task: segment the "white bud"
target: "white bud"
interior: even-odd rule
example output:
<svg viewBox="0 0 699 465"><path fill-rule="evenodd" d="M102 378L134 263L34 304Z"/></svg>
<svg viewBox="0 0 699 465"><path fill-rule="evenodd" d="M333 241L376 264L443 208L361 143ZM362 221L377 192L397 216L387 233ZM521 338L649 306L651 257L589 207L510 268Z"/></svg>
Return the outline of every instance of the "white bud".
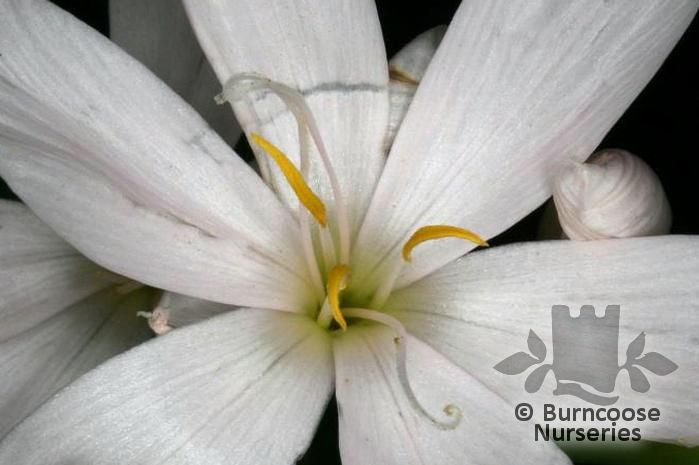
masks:
<svg viewBox="0 0 699 465"><path fill-rule="evenodd" d="M389 71L390 77L389 88L390 108L389 123L386 136L385 151L388 152L409 107L419 83L422 79L429 64L446 31L446 26L437 26L419 35L399 51L389 62Z"/></svg>
<svg viewBox="0 0 699 465"><path fill-rule="evenodd" d="M647 164L637 157L626 151L620 150L604 150L593 155L586 163L572 165L557 177L553 191L553 197L561 227L567 237L574 240L588 240L656 235L668 233L671 223L671 210L659 179Z"/></svg>

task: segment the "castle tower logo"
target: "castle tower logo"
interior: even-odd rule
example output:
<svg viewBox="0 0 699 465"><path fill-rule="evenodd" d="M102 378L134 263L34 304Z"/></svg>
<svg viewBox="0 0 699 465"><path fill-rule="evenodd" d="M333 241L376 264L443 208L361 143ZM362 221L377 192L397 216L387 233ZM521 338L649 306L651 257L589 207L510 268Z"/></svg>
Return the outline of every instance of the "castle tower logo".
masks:
<svg viewBox="0 0 699 465"><path fill-rule="evenodd" d="M569 307L564 305L554 305L551 310L553 355L551 363L545 363L548 351L544 341L531 329L527 340L528 352L520 351L506 358L493 368L506 375L517 375L535 366L525 380L525 390L530 393L538 392L547 374L552 371L557 382L553 395L571 395L593 404L605 406L614 404L619 398L614 393L616 380L619 373L624 370L628 373L631 389L643 393L650 389L650 383L643 369L656 375L665 376L676 370L678 366L668 358L656 352L645 352L645 333L641 332L629 345L626 351L626 362L619 366L619 335L620 305L607 305L604 317L597 317L593 305L581 306L579 317L571 316Z"/></svg>

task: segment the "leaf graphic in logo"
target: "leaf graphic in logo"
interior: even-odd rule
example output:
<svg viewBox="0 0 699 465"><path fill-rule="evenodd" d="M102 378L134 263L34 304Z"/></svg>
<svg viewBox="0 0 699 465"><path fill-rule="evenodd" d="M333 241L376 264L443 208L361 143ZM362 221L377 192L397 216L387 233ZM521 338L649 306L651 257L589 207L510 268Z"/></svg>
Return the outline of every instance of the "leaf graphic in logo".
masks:
<svg viewBox="0 0 699 465"><path fill-rule="evenodd" d="M666 357L656 352L650 352L639 358L633 363L647 369L657 375L664 376L674 372L679 366Z"/></svg>
<svg viewBox="0 0 699 465"><path fill-rule="evenodd" d="M531 366L539 362L539 361L526 352L517 352L498 363L494 368L501 373L509 375L515 375L521 373Z"/></svg>
<svg viewBox="0 0 699 465"><path fill-rule="evenodd" d="M629 345L626 353L627 359L627 363L639 357L643 351L645 344L645 333L641 332Z"/></svg>
<svg viewBox="0 0 699 465"><path fill-rule="evenodd" d="M543 383L544 379L547 374L552 368L551 364L546 364L538 367L529 374L525 381L525 390L529 393L534 393L538 391Z"/></svg>
<svg viewBox="0 0 699 465"><path fill-rule="evenodd" d="M529 350L534 357L536 357L538 361L542 362L546 357L547 350L545 344L541 339L534 331L530 329L527 341L528 346Z"/></svg>
<svg viewBox="0 0 699 465"><path fill-rule="evenodd" d="M629 366L627 369L629 376L631 388L635 391L641 393L647 392L650 388L650 384L646 376L642 372L641 370L633 366Z"/></svg>

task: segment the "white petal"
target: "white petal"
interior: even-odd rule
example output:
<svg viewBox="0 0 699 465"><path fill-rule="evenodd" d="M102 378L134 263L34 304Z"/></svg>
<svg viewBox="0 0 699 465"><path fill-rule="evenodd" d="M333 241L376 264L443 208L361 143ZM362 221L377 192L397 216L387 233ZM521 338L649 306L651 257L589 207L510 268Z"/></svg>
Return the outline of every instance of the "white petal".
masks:
<svg viewBox="0 0 699 465"><path fill-rule="evenodd" d="M119 273L154 286L215 300L275 308L298 305L304 301L305 271L291 216L270 190L190 108L145 69L108 40L47 2L10 0L0 4L0 148L0 173L38 216L92 260Z"/></svg>
<svg viewBox="0 0 699 465"><path fill-rule="evenodd" d="M216 104L213 97L220 92L221 87L211 67L200 48L192 30L180 0L109 0L110 37L113 41L145 65L195 108L219 134L233 147L237 141L241 131L230 108Z"/></svg>
<svg viewBox="0 0 699 465"><path fill-rule="evenodd" d="M670 230L672 216L669 204L660 181L654 172L643 160L625 150L609 149L598 152L584 164L573 163L556 178L553 189L553 197L561 227L567 237L574 240L592 240L608 238L634 237L667 234Z"/></svg>
<svg viewBox="0 0 699 465"><path fill-rule="evenodd" d="M13 426L32 412L58 390L111 357L124 351L150 338L151 333L144 319L136 316L137 311L152 308L155 290L144 288L127 295L121 294L113 289L101 291L74 304L40 325L22 334L0 344L0 370L4 379L0 386L0 438L8 433Z"/></svg>
<svg viewBox="0 0 699 465"><path fill-rule="evenodd" d="M512 410L502 399L419 340L409 337L407 341L408 374L417 398L427 410L448 419L441 411L446 404L454 404L462 410L463 418L455 430L441 430L424 417L419 415L408 400L398 379L396 368L394 334L388 329L375 326L350 330L334 341L335 354L341 454L344 465L383 464L387 465L438 464L442 465L471 463L486 464L538 464L569 463L564 454L554 445L543 442L535 442L532 437L533 424L518 422L512 414Z"/></svg>
<svg viewBox="0 0 699 465"><path fill-rule="evenodd" d="M446 26L441 25L421 33L394 55L389 62L390 77L389 88L390 108L385 150L388 151L413 99L417 86L422 79L426 70L446 31Z"/></svg>
<svg viewBox="0 0 699 465"><path fill-rule="evenodd" d="M308 445L332 390L332 360L330 344L326 334L313 322L302 317L282 312L245 309L175 331L113 359L71 385L16 428L0 447L0 462L20 465L45 464L48 456L55 463L102 465L131 463L141 465L162 464L291 464L302 454Z"/></svg>
<svg viewBox="0 0 699 465"><path fill-rule="evenodd" d="M699 287L699 238L686 236L660 236L662 237L607 240L585 242L559 241L501 247L471 254L392 296L388 304L411 331L512 402L530 402L539 414L544 402L565 406L591 406L570 396L552 396L553 386L545 384L537 394L531 395L524 391L524 381L527 375L505 376L492 367L517 351L527 350L526 340L530 328L546 343L550 354L552 335L552 305L567 305L576 315L582 305L594 305L598 315L604 314L607 305L620 305L619 366L625 362L626 347L643 331L646 335L646 352L660 352L680 367L665 377L647 372L651 390L643 395L632 391L625 371L616 379L616 392L621 397L614 407L657 407L661 410L660 422L645 422L640 424L642 438L675 440L695 436L699 426L699 379L696 375L699 365ZM577 344L586 342L582 339L570 342Z"/></svg>
<svg viewBox="0 0 699 465"><path fill-rule="evenodd" d="M542 203L551 193L552 180L559 167L571 160L584 160L654 74L690 22L698 6L694 0L663 2L649 0L541 2L502 0L463 1L422 82L394 144L355 248L359 272L372 274L373 280L355 273L355 282L378 282L385 271L386 257L398 256L403 242L419 227L428 224L448 224L467 228L487 239L502 232ZM441 241L420 247L396 284L400 288L475 247L463 242Z"/></svg>
<svg viewBox="0 0 699 465"><path fill-rule="evenodd" d="M335 0L323 1L255 0L228 2L205 0L184 0L199 40L222 84L238 73L254 72L297 89L303 94L317 122L350 210L350 224L357 229L383 166L383 145L388 115L388 76L384 45L374 2L370 0ZM234 106L239 121L245 133L258 132L283 150L298 164L298 139L296 123L277 97L268 93L254 97L254 109L257 115L245 110L243 103ZM310 182L327 204L333 204L327 176L321 167L318 155L314 152L311 158ZM274 167L275 183L292 205L297 204L280 173Z"/></svg>
<svg viewBox="0 0 699 465"><path fill-rule="evenodd" d="M19 202L0 200L0 342L35 326L65 308L102 289L114 284L109 274L86 259L60 238Z"/></svg>

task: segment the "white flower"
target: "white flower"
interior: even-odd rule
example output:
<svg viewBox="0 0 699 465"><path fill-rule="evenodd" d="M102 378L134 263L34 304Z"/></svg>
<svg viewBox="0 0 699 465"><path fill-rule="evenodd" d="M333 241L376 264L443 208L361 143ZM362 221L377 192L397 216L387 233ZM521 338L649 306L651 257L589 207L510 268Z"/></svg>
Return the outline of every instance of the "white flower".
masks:
<svg viewBox="0 0 699 465"><path fill-rule="evenodd" d="M521 347L519 336L530 328L543 337L552 304L623 304L621 338L634 338L640 329L680 368L644 395L620 385L624 405L651 403L662 410L661 421L644 427L645 438L684 439L697 435L699 396L697 371L699 240L678 236L614 241L540 243L498 248L457 259L476 245L451 238L414 247L423 240L453 233L480 242L466 228L488 238L506 229L550 196L551 177L565 162L584 159L656 71L697 10L695 1L465 2L458 11L418 89L386 161L383 150L389 116L387 64L375 8L370 0L311 2L186 0L189 17L245 133L255 145L265 183L173 92L107 40L42 0L5 0L0 9L0 174L41 219L91 260L121 275L181 294L242 307L171 332L107 362L68 387L8 435L0 448L0 462L18 464L293 463L305 450L333 389L338 399L341 453L345 464L386 463L566 463L566 457L551 444L532 440L532 425L514 420L510 404L524 396L518 380L503 378L492 366ZM529 398L536 406L551 397L543 391Z"/></svg>

